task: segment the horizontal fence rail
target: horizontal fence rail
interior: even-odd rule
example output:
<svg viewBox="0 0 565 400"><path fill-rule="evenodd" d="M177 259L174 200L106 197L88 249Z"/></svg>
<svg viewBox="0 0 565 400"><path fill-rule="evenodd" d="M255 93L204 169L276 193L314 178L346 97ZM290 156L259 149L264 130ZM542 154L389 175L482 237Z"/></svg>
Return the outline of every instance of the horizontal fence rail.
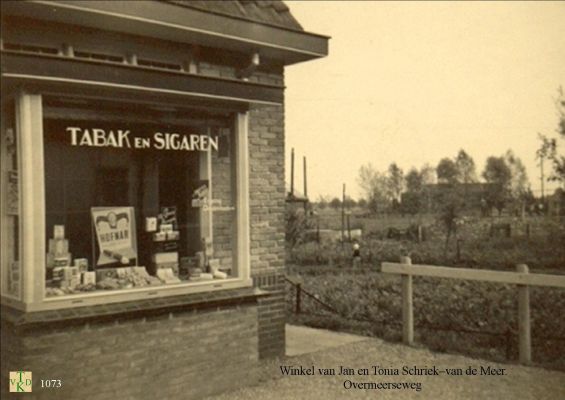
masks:
<svg viewBox="0 0 565 400"><path fill-rule="evenodd" d="M382 262L382 273L403 274L417 276L422 276L468 280L524 285L565 288L565 275L535 274L516 272L511 272L463 268L423 265Z"/></svg>
<svg viewBox="0 0 565 400"><path fill-rule="evenodd" d="M420 276L480 281L509 284L514 284L518 286L518 323L520 363L525 364L531 363L531 334L529 286L565 288L565 276L544 274L530 274L527 265L523 264L516 265L516 272L499 271L424 265L412 265L410 257L401 257L400 263L383 262L381 266L382 273L399 274L402 278L402 314L403 342L411 346L414 341L414 330L412 276Z"/></svg>

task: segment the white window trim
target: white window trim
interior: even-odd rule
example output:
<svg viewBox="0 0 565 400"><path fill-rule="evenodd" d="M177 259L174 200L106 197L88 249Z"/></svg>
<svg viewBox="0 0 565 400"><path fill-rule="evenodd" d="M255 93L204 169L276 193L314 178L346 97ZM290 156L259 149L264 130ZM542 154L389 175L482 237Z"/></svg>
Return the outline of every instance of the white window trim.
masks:
<svg viewBox="0 0 565 400"><path fill-rule="evenodd" d="M235 131L236 191L236 245L234 257L236 262L238 277L224 280L181 283L178 284L110 291L100 291L45 298L45 259L46 249L45 226L45 210L43 124L42 99L41 94L21 93L16 96L16 122L20 144L22 220L21 242L22 246L21 258L23 277L23 302L19 305L2 295L2 303L30 311L36 311L120 302L229 289L253 286L250 273L249 208L248 114L249 113L236 113L234 127Z"/></svg>

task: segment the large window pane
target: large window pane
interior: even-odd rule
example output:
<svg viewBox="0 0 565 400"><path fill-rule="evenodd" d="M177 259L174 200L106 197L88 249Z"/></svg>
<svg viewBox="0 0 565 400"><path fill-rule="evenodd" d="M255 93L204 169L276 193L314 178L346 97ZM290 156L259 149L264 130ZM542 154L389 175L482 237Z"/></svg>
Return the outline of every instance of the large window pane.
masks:
<svg viewBox="0 0 565 400"><path fill-rule="evenodd" d="M107 290L121 290L211 281L238 277L233 255L236 232L234 198L235 168L233 142L233 117L229 115L176 115L167 119L150 119L146 113L129 111L120 119L107 117L117 111L107 107L98 114L89 108L65 115L48 111L44 123L45 190L46 202L46 296L60 296Z"/></svg>

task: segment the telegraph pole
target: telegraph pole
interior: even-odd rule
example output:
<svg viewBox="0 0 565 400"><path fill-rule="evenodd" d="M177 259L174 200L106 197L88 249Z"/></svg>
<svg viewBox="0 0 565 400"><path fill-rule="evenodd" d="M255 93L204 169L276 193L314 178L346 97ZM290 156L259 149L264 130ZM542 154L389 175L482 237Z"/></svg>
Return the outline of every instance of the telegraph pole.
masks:
<svg viewBox="0 0 565 400"><path fill-rule="evenodd" d="M342 247L343 249L345 239L345 235L344 231L345 227L345 200L346 186L344 182L343 184L342 201L342 205L341 224L341 233Z"/></svg>
<svg viewBox="0 0 565 400"><path fill-rule="evenodd" d="M543 154L541 155L540 156L540 168L541 174L540 178L541 182L541 193L542 203L546 202L545 201L544 190L544 167L543 169L544 163L544 158Z"/></svg>

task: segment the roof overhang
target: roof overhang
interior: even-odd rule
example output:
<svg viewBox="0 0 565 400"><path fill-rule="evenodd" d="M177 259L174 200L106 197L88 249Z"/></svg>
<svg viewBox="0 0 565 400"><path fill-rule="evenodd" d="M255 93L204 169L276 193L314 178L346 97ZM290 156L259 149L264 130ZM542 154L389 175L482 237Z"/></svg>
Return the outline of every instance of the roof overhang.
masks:
<svg viewBox="0 0 565 400"><path fill-rule="evenodd" d="M301 31L284 28L206 12L169 3L156 1L136 1L134 7L131 1L90 1L33 0L2 2L2 14L32 18L65 24L70 24L134 35L149 37L176 42L212 47L247 53L259 53L261 57L274 60L287 65L327 56L328 52L328 37Z"/></svg>
<svg viewBox="0 0 565 400"><path fill-rule="evenodd" d="M283 87L199 75L187 74L171 71L159 71L148 68L143 68L99 62L86 61L56 56L28 54L6 51L2 51L1 63L2 75L2 89L18 87L33 91L37 88L41 88L41 92L55 92L84 94L138 99L141 93L146 97L154 97L169 101L182 103L194 100L240 107L248 104L267 105L279 105L283 103Z"/></svg>

